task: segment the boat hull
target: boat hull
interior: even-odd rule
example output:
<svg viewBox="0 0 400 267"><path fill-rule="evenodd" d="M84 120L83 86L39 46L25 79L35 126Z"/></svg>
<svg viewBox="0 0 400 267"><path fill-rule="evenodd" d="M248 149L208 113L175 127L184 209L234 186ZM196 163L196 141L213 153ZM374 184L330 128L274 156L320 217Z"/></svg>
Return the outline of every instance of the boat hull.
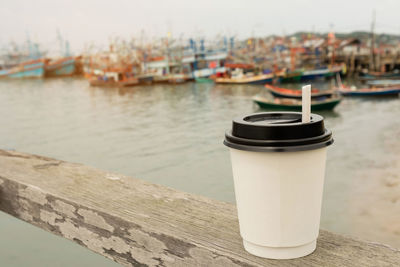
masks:
<svg viewBox="0 0 400 267"><path fill-rule="evenodd" d="M46 67L46 76L50 77L65 76L70 76L75 74L76 70L76 62L74 58L64 58L66 59L59 60L55 62L50 62Z"/></svg>
<svg viewBox="0 0 400 267"><path fill-rule="evenodd" d="M214 81L217 83L220 84L261 84L272 83L273 79L273 76L271 75L262 75L253 77L235 78L218 78Z"/></svg>
<svg viewBox="0 0 400 267"><path fill-rule="evenodd" d="M299 111L303 110L301 104L297 105L291 105L279 104L268 101L265 101L261 99L255 98L252 100L262 108L267 109L288 110L295 111ZM311 111L332 110L341 102L341 98L340 98L332 100L326 101L324 101L319 103L315 103L311 104Z"/></svg>
<svg viewBox="0 0 400 267"><path fill-rule="evenodd" d="M313 80L326 78L331 77L335 74L331 73L329 74L318 74L302 75L287 77L283 77L281 80L281 82L297 82L308 81Z"/></svg>
<svg viewBox="0 0 400 267"><path fill-rule="evenodd" d="M149 85L153 83L154 77L152 76L146 76L142 77L138 77L138 82L141 84Z"/></svg>
<svg viewBox="0 0 400 267"><path fill-rule="evenodd" d="M367 81L371 80L388 79L400 79L400 73L392 73L376 74L372 74L367 73L363 74L360 74L359 78L362 80Z"/></svg>
<svg viewBox="0 0 400 267"><path fill-rule="evenodd" d="M153 82L158 83L168 83L169 81L169 76L167 75L161 75L157 76L154 76Z"/></svg>
<svg viewBox="0 0 400 267"><path fill-rule="evenodd" d="M294 99L300 99L302 98L301 94L300 96L296 95L292 95L284 94L274 91L270 90L271 94L277 97L289 98ZM316 99L326 97L331 97L332 95L332 93L319 93L321 94L311 95L312 99Z"/></svg>
<svg viewBox="0 0 400 267"><path fill-rule="evenodd" d="M368 96L372 97L385 96L396 96L400 95L400 88L396 89L391 89L375 91L360 91L354 90L356 91L346 90L341 90L339 91L341 95L346 96L353 96L368 97Z"/></svg>
<svg viewBox="0 0 400 267"><path fill-rule="evenodd" d="M45 64L44 60L37 60L27 63L23 63L15 67L8 69L0 71L0 77L17 78L40 78L44 77L45 73Z"/></svg>
<svg viewBox="0 0 400 267"><path fill-rule="evenodd" d="M266 85L267 90L274 96L283 98L300 99L302 98L302 95L301 90L296 90L283 88L279 88L274 86L268 85ZM333 96L333 92L331 91L320 91L316 89L312 92L311 97L313 99L325 98L329 97L328 98Z"/></svg>
<svg viewBox="0 0 400 267"><path fill-rule="evenodd" d="M45 71L44 72L44 67L40 67L42 68L38 68L26 70L20 71L7 75L8 77L13 78L40 78L44 77Z"/></svg>
<svg viewBox="0 0 400 267"><path fill-rule="evenodd" d="M207 78L203 78L199 77L200 78L195 78L195 81L199 83L212 83L215 82L211 79Z"/></svg>
<svg viewBox="0 0 400 267"><path fill-rule="evenodd" d="M334 77L336 74L341 72L342 70L338 68L336 70L336 68L332 70L330 69L323 69L304 71L299 71L291 73L286 74L283 78L282 76L281 82L294 82L309 81L318 79L329 78Z"/></svg>

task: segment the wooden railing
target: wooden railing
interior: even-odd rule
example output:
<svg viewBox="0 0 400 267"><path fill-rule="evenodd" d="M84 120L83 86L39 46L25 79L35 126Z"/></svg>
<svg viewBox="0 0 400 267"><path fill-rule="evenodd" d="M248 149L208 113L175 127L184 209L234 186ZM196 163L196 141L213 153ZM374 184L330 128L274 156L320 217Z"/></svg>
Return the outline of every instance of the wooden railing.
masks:
<svg viewBox="0 0 400 267"><path fill-rule="evenodd" d="M316 251L309 256L292 260L269 260L250 255L243 248L239 231L235 205L182 192L121 175L102 171L82 165L24 153L0 150L0 210L36 226L73 241L121 264L131 266L313 266L400 266L400 251L381 244L368 243L325 231L320 232Z"/></svg>

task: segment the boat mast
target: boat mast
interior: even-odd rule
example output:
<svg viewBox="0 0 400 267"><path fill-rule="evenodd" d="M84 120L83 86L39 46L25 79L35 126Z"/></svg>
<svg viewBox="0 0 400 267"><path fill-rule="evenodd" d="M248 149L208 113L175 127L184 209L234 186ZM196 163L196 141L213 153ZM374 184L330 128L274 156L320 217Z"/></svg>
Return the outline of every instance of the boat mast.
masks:
<svg viewBox="0 0 400 267"><path fill-rule="evenodd" d="M60 51L59 50L59 55L56 56L64 56L64 50L63 39L61 35L60 31L57 27L56 31L57 39Z"/></svg>
<svg viewBox="0 0 400 267"><path fill-rule="evenodd" d="M171 36L171 32L170 31L167 33L166 44L166 51L165 55L166 63L166 75L169 75L170 73L170 55L169 57L170 51L169 40Z"/></svg>
<svg viewBox="0 0 400 267"><path fill-rule="evenodd" d="M373 11L371 27L371 43L370 48L371 46L370 56L370 60L369 69L373 71L375 71L375 60L374 56L375 40L375 36L374 32L375 28L376 12L375 8Z"/></svg>

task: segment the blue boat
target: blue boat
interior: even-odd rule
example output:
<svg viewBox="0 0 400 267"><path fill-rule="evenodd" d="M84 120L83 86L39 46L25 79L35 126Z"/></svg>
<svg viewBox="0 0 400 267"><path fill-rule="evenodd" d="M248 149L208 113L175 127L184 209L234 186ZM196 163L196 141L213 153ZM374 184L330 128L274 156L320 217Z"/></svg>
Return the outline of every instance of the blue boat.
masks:
<svg viewBox="0 0 400 267"><path fill-rule="evenodd" d="M369 73L360 73L360 79L366 81L370 80L389 79L400 79L400 74L399 72L385 73L375 72L371 72Z"/></svg>
<svg viewBox="0 0 400 267"><path fill-rule="evenodd" d="M344 96L396 96L400 95L400 86L393 86L391 87L383 87L375 88L377 87L359 89L346 87L342 87L338 89L340 93Z"/></svg>
<svg viewBox="0 0 400 267"><path fill-rule="evenodd" d="M25 54L22 50L17 49L16 54L12 56L8 55L8 59L13 59L9 61L4 69L0 70L0 78L40 78L44 77L45 73L45 67L47 60L43 56L39 49L39 45L31 42L28 37L27 41L28 53L29 54Z"/></svg>
<svg viewBox="0 0 400 267"><path fill-rule="evenodd" d="M45 62L47 62L43 59L35 59L37 60L33 60L21 63L11 68L3 70L0 70L0 78L8 77L11 78L40 78L44 77L45 71Z"/></svg>
<svg viewBox="0 0 400 267"><path fill-rule="evenodd" d="M66 57L58 60L52 61L51 61L45 66L46 76L52 77L57 76L70 76L75 74L76 68L76 63L75 58L71 57Z"/></svg>
<svg viewBox="0 0 400 267"><path fill-rule="evenodd" d="M60 32L57 29L57 38L59 43L60 49L61 54L54 59L48 60L45 69L46 73L44 74L49 77L70 76L76 74L77 67L76 66L76 58L71 55L70 50L69 42L63 39Z"/></svg>
<svg viewBox="0 0 400 267"><path fill-rule="evenodd" d="M333 77L339 73L343 73L344 71L343 66L341 65L336 65L336 66L320 68L321 69L305 70L301 70L303 69L293 71L289 71L285 73L281 80L283 82L294 82L309 81L322 78L329 78Z"/></svg>

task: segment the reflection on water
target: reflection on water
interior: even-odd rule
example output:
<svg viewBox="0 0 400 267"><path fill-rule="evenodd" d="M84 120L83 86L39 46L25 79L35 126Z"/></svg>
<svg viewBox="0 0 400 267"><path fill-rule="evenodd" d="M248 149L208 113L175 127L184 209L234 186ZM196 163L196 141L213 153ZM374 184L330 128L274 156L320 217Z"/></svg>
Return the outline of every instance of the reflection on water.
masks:
<svg viewBox="0 0 400 267"><path fill-rule="evenodd" d="M261 111L251 100L252 96L264 91L264 87L246 85L234 86L205 83L190 83L179 85L161 85L126 88L103 88L89 87L84 79L51 79L42 81L0 81L0 123L8 127L0 127L0 147L50 156L70 161L82 163L136 177L182 190L226 201L234 202L234 196L228 150L222 144L224 131L229 128L233 117L241 114ZM334 132L335 144L329 149L322 218L322 228L390 244L400 248L400 157L400 98L370 99L347 98L333 111L320 112L326 119L326 126ZM324 89L328 89L331 83L319 82L313 86ZM292 88L300 88L299 84L288 84Z"/></svg>

